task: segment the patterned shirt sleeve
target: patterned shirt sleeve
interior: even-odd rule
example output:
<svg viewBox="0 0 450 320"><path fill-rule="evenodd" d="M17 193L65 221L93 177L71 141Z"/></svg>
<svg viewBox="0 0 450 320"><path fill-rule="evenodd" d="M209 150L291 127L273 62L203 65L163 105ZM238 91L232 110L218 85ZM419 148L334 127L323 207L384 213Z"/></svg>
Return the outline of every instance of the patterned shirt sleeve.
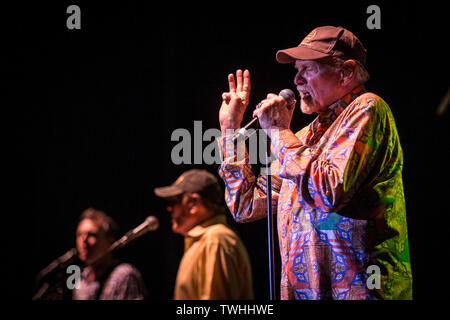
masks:
<svg viewBox="0 0 450 320"><path fill-rule="evenodd" d="M219 169L219 174L225 183L225 196L226 202L234 218L238 222L248 222L260 219L265 217L267 213L266 176L262 175L257 176L253 173L244 141L238 141L236 147L230 136L226 136L219 139L219 147L222 151L222 157L223 161ZM273 211L275 214L277 205L281 183L281 178L272 175L271 183L272 187L272 203ZM278 160L271 163L271 172L277 172L279 168Z"/></svg>

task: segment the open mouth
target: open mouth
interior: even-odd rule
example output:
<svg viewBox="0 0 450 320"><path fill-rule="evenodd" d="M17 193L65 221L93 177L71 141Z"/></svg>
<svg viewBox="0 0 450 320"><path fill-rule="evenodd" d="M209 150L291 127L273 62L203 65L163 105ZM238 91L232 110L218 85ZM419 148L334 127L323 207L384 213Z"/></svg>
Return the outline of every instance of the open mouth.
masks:
<svg viewBox="0 0 450 320"><path fill-rule="evenodd" d="M297 88L298 91L300 95L301 99L307 99L311 97L310 93L308 93L310 92L301 88Z"/></svg>
<svg viewBox="0 0 450 320"><path fill-rule="evenodd" d="M307 99L311 97L310 93L306 91L302 92L300 92L300 95L301 99Z"/></svg>

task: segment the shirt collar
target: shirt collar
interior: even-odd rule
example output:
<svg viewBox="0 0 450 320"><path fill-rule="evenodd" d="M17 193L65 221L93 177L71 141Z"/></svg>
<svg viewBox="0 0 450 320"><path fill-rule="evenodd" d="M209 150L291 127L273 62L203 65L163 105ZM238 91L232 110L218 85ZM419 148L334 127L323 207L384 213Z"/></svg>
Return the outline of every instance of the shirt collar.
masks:
<svg viewBox="0 0 450 320"><path fill-rule="evenodd" d="M363 85L360 85L352 90L344 96L335 102L330 105L324 112L319 114L318 121L322 124L331 124L342 112L345 108L359 96L365 92L365 89Z"/></svg>
<svg viewBox="0 0 450 320"><path fill-rule="evenodd" d="M216 224L222 224L227 225L226 216L223 214L218 214L196 226L189 230L185 237L185 251L187 251L193 243L201 238L206 231L208 227L209 227Z"/></svg>
<svg viewBox="0 0 450 320"><path fill-rule="evenodd" d="M186 236L192 238L199 238L205 233L207 228L212 225L217 224L225 224L226 226L226 219L225 215L221 214L217 215L216 215L209 219L194 227L189 231L188 232Z"/></svg>

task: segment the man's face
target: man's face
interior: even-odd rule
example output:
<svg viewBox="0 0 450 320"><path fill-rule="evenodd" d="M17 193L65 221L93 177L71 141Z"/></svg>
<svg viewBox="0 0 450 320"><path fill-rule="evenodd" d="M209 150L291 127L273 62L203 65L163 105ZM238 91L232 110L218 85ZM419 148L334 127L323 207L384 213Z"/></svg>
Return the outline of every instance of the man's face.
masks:
<svg viewBox="0 0 450 320"><path fill-rule="evenodd" d="M329 105L336 101L340 98L338 90L338 85L340 81L340 72L335 67L312 60L297 60L295 63L295 68L297 69L297 73L294 79L294 82L301 98L301 110L303 113L310 114L314 112L319 113L325 111Z"/></svg>
<svg viewBox="0 0 450 320"><path fill-rule="evenodd" d="M189 203L190 201L189 197L187 194L175 197L169 200L169 204L167 205L167 209L171 214L172 227L172 231L181 235L185 236L190 229L194 227L197 223L196 217L189 212L191 207Z"/></svg>
<svg viewBox="0 0 450 320"><path fill-rule="evenodd" d="M112 242L106 235L103 229L102 229L97 221L89 219L83 219L79 224L77 228L76 235L76 245L79 255L80 260L88 264L92 262L100 255L109 248Z"/></svg>

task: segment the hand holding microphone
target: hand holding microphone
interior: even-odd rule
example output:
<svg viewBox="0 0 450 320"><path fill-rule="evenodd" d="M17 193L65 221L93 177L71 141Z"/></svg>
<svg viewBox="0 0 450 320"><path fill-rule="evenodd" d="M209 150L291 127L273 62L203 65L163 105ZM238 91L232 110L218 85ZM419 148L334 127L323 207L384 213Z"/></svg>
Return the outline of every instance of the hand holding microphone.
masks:
<svg viewBox="0 0 450 320"><path fill-rule="evenodd" d="M289 128L296 101L294 92L289 89L284 89L280 91L279 95L272 94L268 94L267 98L261 102L253 112L253 116L258 119L260 126L269 134L266 129L278 129L280 130Z"/></svg>
<svg viewBox="0 0 450 320"><path fill-rule="evenodd" d="M254 118L245 126L237 131L233 136L233 141L240 135L245 135L245 131L252 125L259 120L260 125L262 129L277 128L279 129L284 128L288 128L291 120L294 107L296 102L295 95L291 89L284 89L280 91L279 95L269 94L266 99L260 102L255 108L253 115ZM265 115L265 117L261 117L261 115Z"/></svg>

